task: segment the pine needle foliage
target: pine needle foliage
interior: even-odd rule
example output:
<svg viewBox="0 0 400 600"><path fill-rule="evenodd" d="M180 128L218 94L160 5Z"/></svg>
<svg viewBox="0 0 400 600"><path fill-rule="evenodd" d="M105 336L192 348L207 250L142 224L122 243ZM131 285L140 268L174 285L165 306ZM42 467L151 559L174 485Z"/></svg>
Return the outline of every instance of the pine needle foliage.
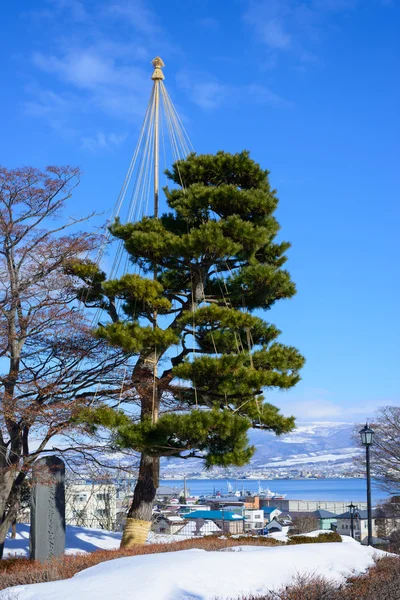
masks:
<svg viewBox="0 0 400 600"><path fill-rule="evenodd" d="M104 407L95 411L86 410L79 418L90 428L105 426L112 430L116 446L133 449L151 457L201 457L208 466L242 465L249 461L254 451L246 435L251 426L280 434L292 431L295 418L283 416L277 408L265 400L264 394L267 389L290 389L299 381L304 359L296 348L278 343L278 328L255 314L256 310L269 311L278 300L291 298L296 290L288 271L283 268L289 243L276 241L279 225L274 215L278 202L275 190L271 189L267 173L245 152L230 154L222 151L214 155L190 155L187 159L176 162L167 174L173 187L164 189L170 211L157 219L146 217L139 222L123 224L117 220L111 227L111 233L122 241L132 265L143 274L127 274L115 280L108 280L96 266L87 262L68 266L87 290L88 305L103 307L113 319L97 328L96 335L137 360L132 374L131 395L140 406L140 413L133 417ZM118 300L122 302L122 314L116 315L115 306ZM158 363L157 376L154 381L154 362ZM151 278L156 268L157 280Z"/></svg>

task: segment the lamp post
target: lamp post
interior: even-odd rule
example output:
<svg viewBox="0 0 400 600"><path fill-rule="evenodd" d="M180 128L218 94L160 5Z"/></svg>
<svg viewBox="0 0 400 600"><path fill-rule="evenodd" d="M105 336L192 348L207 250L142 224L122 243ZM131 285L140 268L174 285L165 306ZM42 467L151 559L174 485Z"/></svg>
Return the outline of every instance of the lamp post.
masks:
<svg viewBox="0 0 400 600"><path fill-rule="evenodd" d="M372 545L372 517L371 494L371 489L370 466L370 447L373 442L374 431L368 426L367 422L365 426L360 432L361 440L366 449L366 463L367 485L367 504L368 526L368 545Z"/></svg>
<svg viewBox="0 0 400 600"><path fill-rule="evenodd" d="M358 507L351 502L350 506L349 504L348 506L350 514L351 526L351 537L354 538L354 521L355 511L357 508Z"/></svg>

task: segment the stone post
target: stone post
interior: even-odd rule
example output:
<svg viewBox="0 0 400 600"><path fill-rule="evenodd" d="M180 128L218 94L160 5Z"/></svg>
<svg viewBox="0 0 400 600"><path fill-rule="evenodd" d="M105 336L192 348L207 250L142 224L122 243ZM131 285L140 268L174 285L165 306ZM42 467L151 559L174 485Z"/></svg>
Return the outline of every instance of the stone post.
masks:
<svg viewBox="0 0 400 600"><path fill-rule="evenodd" d="M31 495L30 559L44 561L62 555L65 550L65 464L61 459L55 456L49 456L36 461L33 470L33 485Z"/></svg>

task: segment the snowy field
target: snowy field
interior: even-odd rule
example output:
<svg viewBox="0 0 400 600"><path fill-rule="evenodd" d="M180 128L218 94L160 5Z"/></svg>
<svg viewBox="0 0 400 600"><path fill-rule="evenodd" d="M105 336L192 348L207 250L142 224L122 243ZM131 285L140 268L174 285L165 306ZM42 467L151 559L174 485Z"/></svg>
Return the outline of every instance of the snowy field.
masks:
<svg viewBox="0 0 400 600"><path fill-rule="evenodd" d="M66 554L86 553L101 549L109 550L118 549L120 545L121 536L121 532L111 532L99 529L71 526L67 526L66 531ZM17 534L15 539L11 539L9 533L6 540L4 554L4 558L16 556L25 557L29 557L29 530L30 528L28 524L17 524ZM151 544L156 543L170 543L190 539L193 535L177 535L157 534L150 532L147 543Z"/></svg>
<svg viewBox="0 0 400 600"><path fill-rule="evenodd" d="M66 531L66 554L86 553L101 549L109 550L118 549L120 545L121 536L121 532L111 532L99 529L71 526L67 526ZM27 524L17 524L17 534L15 539L11 539L9 532L6 540L4 552L4 558L16 556L25 557L29 557L29 532L30 526ZM193 522L189 522L184 528L182 534L168 535L170 534L158 534L150 532L147 542L148 544L161 543L169 543L181 541L193 538L193 532L196 527ZM287 533L288 528L286 526L283 532L274 533L269 535L269 538L273 538L284 543L288 540ZM327 532L322 530L317 532L314 532L310 535L316 535ZM210 524L214 524L210 520Z"/></svg>
<svg viewBox="0 0 400 600"><path fill-rule="evenodd" d="M164 600L208 600L236 598L242 594L261 594L288 584L298 573L309 573L322 576L339 583L353 574L365 571L373 562L373 557L385 555L386 553L353 543L328 543L280 547L265 547L239 546L228 551L210 552L198 549L117 559L99 564L75 575L72 579L10 588L0 593L0 600L58 600Z"/></svg>
<svg viewBox="0 0 400 600"><path fill-rule="evenodd" d="M119 548L121 537L121 533L116 533L102 530L71 526L67 526L66 531L66 554L74 554L81 552L86 553L101 549L115 549ZM17 524L17 532L16 539L10 539L10 532L6 539L4 553L4 558L12 556L18 556L29 557L29 530L30 528L28 524Z"/></svg>

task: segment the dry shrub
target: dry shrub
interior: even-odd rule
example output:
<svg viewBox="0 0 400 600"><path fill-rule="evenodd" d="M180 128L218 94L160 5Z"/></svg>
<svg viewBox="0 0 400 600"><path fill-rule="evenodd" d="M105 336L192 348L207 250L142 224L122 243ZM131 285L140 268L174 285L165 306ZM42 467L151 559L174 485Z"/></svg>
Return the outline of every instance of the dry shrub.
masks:
<svg viewBox="0 0 400 600"><path fill-rule="evenodd" d="M321 577L305 575L298 575L290 586L285 587L275 592L271 591L264 595L249 595L243 596L238 600L342 600L343 597L340 595L340 590L331 583Z"/></svg>
<svg viewBox="0 0 400 600"><path fill-rule="evenodd" d="M388 556L376 561L375 565L370 568L365 574L349 579L344 600L400 600L400 560L398 557Z"/></svg>
<svg viewBox="0 0 400 600"><path fill-rule="evenodd" d="M388 556L378 560L366 573L348 579L346 583L338 587L323 578L312 576L298 576L291 585L276 592L270 592L261 596L253 595L242 596L237 600L400 600L400 558Z"/></svg>
<svg viewBox="0 0 400 600"><path fill-rule="evenodd" d="M79 572L102 562L124 557L177 551L198 548L210 551L216 551L240 545L272 546L281 545L277 540L260 537L256 538L242 537L236 538L228 537L224 539L210 536L204 538L184 540L179 542L141 545L131 549L107 550L100 550L87 554L66 555L42 563L24 558L11 558L0 561L0 590L13 586L67 579Z"/></svg>
<svg viewBox="0 0 400 600"><path fill-rule="evenodd" d="M341 536L337 532L333 532L322 533L315 537L297 535L290 538L287 543L288 545L305 544L315 543L338 542L342 542Z"/></svg>

